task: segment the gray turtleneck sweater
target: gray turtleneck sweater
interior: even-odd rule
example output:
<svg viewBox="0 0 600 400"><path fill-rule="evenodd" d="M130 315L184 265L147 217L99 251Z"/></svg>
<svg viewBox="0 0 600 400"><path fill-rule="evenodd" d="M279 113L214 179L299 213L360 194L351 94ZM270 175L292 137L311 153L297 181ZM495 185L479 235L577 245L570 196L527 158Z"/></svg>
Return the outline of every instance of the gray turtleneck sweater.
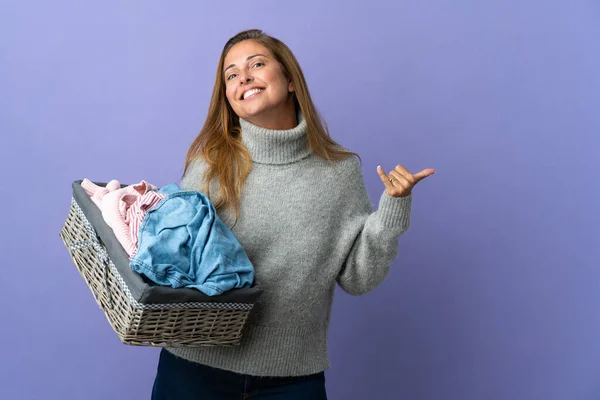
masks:
<svg viewBox="0 0 600 400"><path fill-rule="evenodd" d="M252 168L245 184L240 203L240 218L232 231L246 251L255 269L255 276L265 290L251 312L239 347L168 348L171 353L191 361L239 373L260 376L296 376L316 373L330 367L327 346L327 335L335 283L351 295L362 295L377 287L385 278L398 249L398 238L409 226L411 197L392 197L383 192L376 213L367 194L359 162L353 156L332 164L312 154L307 144L307 124L300 112L298 126L289 130L267 130L240 119L242 140L252 157ZM200 190L202 174L206 166L202 160L195 160L188 168L180 183L181 189ZM229 227L233 222L233 212L218 214Z"/></svg>

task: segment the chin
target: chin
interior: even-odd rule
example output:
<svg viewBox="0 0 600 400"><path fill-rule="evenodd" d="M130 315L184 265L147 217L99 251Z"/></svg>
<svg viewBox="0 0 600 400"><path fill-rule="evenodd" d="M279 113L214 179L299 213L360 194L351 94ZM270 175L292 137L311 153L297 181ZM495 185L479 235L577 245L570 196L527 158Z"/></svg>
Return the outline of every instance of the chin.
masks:
<svg viewBox="0 0 600 400"><path fill-rule="evenodd" d="M260 109L252 110L245 110L240 114L237 115L244 115L242 118L246 119L251 118L255 118L259 117L263 114L265 110L261 107Z"/></svg>

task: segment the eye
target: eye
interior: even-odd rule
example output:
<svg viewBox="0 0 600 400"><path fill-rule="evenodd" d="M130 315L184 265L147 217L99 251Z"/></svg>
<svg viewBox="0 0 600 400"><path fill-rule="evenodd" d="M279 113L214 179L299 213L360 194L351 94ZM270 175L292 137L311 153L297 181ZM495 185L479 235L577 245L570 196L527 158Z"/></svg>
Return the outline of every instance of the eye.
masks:
<svg viewBox="0 0 600 400"><path fill-rule="evenodd" d="M253 67L259 64L264 65L264 63L262 62L257 62L253 64Z"/></svg>
<svg viewBox="0 0 600 400"><path fill-rule="evenodd" d="M229 80L232 78L230 77L237 75L235 74L231 74L225 79Z"/></svg>

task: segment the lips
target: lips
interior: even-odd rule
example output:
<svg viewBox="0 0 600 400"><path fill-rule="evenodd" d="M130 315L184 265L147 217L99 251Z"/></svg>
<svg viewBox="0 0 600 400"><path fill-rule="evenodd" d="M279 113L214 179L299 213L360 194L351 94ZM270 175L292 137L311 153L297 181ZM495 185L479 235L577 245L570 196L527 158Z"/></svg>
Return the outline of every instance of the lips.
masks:
<svg viewBox="0 0 600 400"><path fill-rule="evenodd" d="M265 90L265 89L260 87L256 87L245 91L242 95L240 100L244 100L253 95L260 92Z"/></svg>

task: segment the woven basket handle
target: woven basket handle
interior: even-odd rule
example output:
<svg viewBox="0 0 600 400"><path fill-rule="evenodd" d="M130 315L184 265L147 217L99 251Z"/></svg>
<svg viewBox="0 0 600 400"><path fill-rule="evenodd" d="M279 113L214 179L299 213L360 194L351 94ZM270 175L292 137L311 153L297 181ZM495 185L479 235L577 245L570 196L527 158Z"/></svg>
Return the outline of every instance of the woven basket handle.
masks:
<svg viewBox="0 0 600 400"><path fill-rule="evenodd" d="M114 307L111 294L108 285L108 281L109 259L108 255L105 249L101 246L99 242L89 241L78 241L73 243L68 247L72 253L82 248L87 247L92 247L96 252L104 267L103 270L103 286L108 302L109 307L112 308ZM92 235L97 238L97 234L94 232L89 232L94 234Z"/></svg>

